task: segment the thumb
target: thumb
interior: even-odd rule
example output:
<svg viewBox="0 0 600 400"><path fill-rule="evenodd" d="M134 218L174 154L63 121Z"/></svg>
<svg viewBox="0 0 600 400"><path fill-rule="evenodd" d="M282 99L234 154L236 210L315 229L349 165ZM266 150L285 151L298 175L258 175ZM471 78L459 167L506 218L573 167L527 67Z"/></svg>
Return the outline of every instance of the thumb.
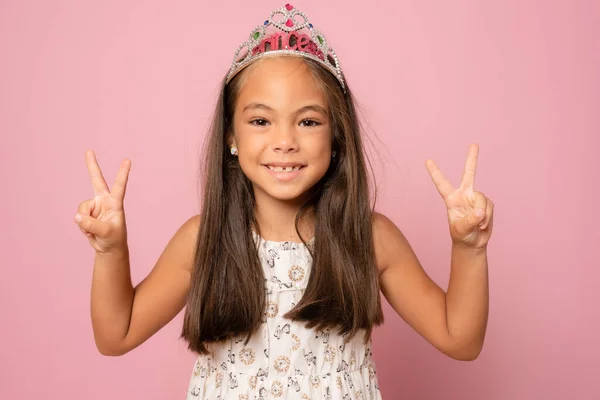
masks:
<svg viewBox="0 0 600 400"><path fill-rule="evenodd" d="M76 223L83 231L88 232L96 236L100 237L104 237L108 236L109 230L109 224L87 215L80 214L78 213L74 218Z"/></svg>
<svg viewBox="0 0 600 400"><path fill-rule="evenodd" d="M466 217L462 219L459 229L461 230L463 234L469 233L474 230L475 226L482 224L486 217L487 199L482 193L478 192L473 192L473 201L474 205L472 210Z"/></svg>

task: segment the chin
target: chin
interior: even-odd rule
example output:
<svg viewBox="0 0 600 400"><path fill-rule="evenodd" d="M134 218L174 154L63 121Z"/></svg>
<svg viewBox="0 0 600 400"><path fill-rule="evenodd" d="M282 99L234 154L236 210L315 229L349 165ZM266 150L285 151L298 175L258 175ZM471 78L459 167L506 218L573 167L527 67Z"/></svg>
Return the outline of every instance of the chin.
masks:
<svg viewBox="0 0 600 400"><path fill-rule="evenodd" d="M270 188L266 189L266 191L264 187L260 189L266 196L278 201L285 202L299 202L303 203L307 200L308 196L308 192L309 188Z"/></svg>

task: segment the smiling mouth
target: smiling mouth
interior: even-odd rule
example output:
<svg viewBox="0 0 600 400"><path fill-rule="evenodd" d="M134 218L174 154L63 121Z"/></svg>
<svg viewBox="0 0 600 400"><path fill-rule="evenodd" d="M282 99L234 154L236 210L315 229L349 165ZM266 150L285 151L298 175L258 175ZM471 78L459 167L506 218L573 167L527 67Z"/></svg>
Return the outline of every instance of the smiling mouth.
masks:
<svg viewBox="0 0 600 400"><path fill-rule="evenodd" d="M292 166L280 167L282 166L265 165L265 167L274 172L280 173L281 172L292 172L297 171L305 167L301 165Z"/></svg>

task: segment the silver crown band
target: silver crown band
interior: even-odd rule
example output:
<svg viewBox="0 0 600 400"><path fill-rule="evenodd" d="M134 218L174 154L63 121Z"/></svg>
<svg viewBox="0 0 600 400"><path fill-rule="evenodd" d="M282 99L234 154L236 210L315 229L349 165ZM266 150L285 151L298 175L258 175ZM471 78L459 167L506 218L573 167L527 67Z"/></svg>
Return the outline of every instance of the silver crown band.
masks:
<svg viewBox="0 0 600 400"><path fill-rule="evenodd" d="M258 59L281 55L288 55L299 56L311 59L322 65L336 77L345 93L345 85L343 76L337 56L322 33L311 24L306 15L289 4L287 4L279 9L273 11L265 22L250 33L248 41L241 44L236 51L229 71L226 78L226 84L237 74L246 67Z"/></svg>

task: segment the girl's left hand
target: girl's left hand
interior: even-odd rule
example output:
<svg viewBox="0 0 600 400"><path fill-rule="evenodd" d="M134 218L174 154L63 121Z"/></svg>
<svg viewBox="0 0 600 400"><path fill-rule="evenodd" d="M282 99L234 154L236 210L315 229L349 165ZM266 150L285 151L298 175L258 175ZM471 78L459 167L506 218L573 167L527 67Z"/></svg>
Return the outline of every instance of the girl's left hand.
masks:
<svg viewBox="0 0 600 400"><path fill-rule="evenodd" d="M458 189L454 188L443 176L436 164L431 160L427 160L426 166L437 189L443 198L447 208L450 232L453 243L474 248L485 248L491 236L492 231L494 206L491 200L479 192L473 190L479 147L473 143L470 147L461 183Z"/></svg>

